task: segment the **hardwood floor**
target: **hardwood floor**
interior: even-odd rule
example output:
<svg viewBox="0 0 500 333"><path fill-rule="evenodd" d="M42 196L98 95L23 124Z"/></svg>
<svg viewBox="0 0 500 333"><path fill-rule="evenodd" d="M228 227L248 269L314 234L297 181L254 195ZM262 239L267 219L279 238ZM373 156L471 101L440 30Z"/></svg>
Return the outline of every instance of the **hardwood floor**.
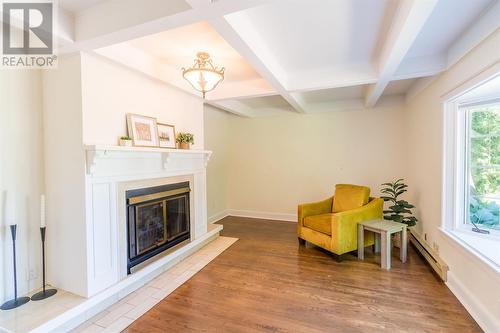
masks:
<svg viewBox="0 0 500 333"><path fill-rule="evenodd" d="M481 332L480 328L444 284L438 279L410 245L408 263L402 264L397 257L397 251L393 251L392 269L386 272L379 267L380 258L367 251L364 262L348 254L342 263L338 263L327 253L314 246L298 245L294 223L230 217L220 222L224 225L224 235L241 239L187 282L127 328L124 332L380 332Z"/></svg>

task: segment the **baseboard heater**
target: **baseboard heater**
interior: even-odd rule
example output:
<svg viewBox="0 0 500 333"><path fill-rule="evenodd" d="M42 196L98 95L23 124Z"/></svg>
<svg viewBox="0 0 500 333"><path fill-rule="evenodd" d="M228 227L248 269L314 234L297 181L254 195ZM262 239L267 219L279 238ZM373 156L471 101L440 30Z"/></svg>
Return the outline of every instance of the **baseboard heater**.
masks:
<svg viewBox="0 0 500 333"><path fill-rule="evenodd" d="M442 260L434 249L416 232L410 230L409 235L409 240L420 253L426 260L434 270L441 279L445 282L447 281L447 272L449 269L447 264Z"/></svg>

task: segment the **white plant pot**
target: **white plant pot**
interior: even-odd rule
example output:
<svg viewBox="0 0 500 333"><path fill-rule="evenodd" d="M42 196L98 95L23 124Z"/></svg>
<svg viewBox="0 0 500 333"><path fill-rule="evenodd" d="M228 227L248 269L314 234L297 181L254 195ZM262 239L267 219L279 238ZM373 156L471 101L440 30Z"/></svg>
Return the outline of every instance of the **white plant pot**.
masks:
<svg viewBox="0 0 500 333"><path fill-rule="evenodd" d="M119 142L120 146L131 147L132 145L132 140L126 140L120 139Z"/></svg>

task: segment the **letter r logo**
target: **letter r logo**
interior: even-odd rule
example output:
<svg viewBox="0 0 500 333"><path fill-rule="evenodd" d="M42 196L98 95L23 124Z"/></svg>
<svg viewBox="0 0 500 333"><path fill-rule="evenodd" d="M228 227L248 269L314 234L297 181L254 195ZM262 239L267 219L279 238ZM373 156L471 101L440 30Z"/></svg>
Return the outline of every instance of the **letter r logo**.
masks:
<svg viewBox="0 0 500 333"><path fill-rule="evenodd" d="M3 3L3 54L51 54L53 51L53 3Z"/></svg>

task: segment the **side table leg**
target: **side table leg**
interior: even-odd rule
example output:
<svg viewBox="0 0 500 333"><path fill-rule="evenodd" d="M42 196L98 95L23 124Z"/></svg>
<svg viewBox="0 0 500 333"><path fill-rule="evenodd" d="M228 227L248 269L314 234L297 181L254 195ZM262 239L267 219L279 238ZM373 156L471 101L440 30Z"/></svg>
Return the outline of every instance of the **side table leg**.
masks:
<svg viewBox="0 0 500 333"><path fill-rule="evenodd" d="M391 267L391 246L390 233L388 233L384 231L382 231L380 236L381 238L381 246L382 244L381 253L381 267L385 269L390 269Z"/></svg>
<svg viewBox="0 0 500 333"><path fill-rule="evenodd" d="M407 242L408 244L407 237L407 230L404 226L401 232L401 235L400 240L401 238L400 255L400 260L404 263L406 262L407 258Z"/></svg>
<svg viewBox="0 0 500 333"><path fill-rule="evenodd" d="M357 237L358 255L358 259L360 260L364 260L364 229L363 225L359 224L358 223L357 228L358 233Z"/></svg>
<svg viewBox="0 0 500 333"><path fill-rule="evenodd" d="M380 243L381 235L378 233L374 233L374 252L375 254L380 252L381 247Z"/></svg>

